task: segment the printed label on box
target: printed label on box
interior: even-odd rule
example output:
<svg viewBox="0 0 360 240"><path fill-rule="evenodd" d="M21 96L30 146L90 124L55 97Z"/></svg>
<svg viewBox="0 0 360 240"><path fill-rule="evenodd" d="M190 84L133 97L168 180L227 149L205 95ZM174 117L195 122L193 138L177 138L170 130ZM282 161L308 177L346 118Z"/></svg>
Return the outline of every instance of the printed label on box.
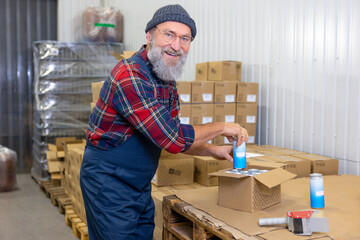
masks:
<svg viewBox="0 0 360 240"><path fill-rule="evenodd" d="M202 117L202 124L211 123L213 121L212 117Z"/></svg>
<svg viewBox="0 0 360 240"><path fill-rule="evenodd" d="M248 94L247 97L247 102L256 102L256 95L252 94Z"/></svg>
<svg viewBox="0 0 360 240"><path fill-rule="evenodd" d="M203 101L207 102L211 102L212 100L212 94L208 94L204 93L205 94L202 94Z"/></svg>
<svg viewBox="0 0 360 240"><path fill-rule="evenodd" d="M235 116L233 115L225 115L225 122L232 123L236 122L235 121Z"/></svg>
<svg viewBox="0 0 360 240"><path fill-rule="evenodd" d="M226 103L231 102L235 102L235 95L225 95L225 101Z"/></svg>
<svg viewBox="0 0 360 240"><path fill-rule="evenodd" d="M184 102L190 102L190 94L180 94L180 100L182 100Z"/></svg>
<svg viewBox="0 0 360 240"><path fill-rule="evenodd" d="M156 183L157 182L157 178L156 174L155 174L152 180L152 182Z"/></svg>
<svg viewBox="0 0 360 240"><path fill-rule="evenodd" d="M246 123L256 123L256 116L246 116Z"/></svg>
<svg viewBox="0 0 360 240"><path fill-rule="evenodd" d="M179 117L180 122L183 124L190 124L190 117Z"/></svg>
<svg viewBox="0 0 360 240"><path fill-rule="evenodd" d="M255 143L255 136L249 136L248 141L248 143Z"/></svg>

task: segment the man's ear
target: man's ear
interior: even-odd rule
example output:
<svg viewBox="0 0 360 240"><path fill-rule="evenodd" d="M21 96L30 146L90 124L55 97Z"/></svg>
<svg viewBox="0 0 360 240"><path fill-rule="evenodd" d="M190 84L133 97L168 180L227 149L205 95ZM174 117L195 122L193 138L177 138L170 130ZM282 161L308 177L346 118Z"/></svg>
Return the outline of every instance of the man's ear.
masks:
<svg viewBox="0 0 360 240"><path fill-rule="evenodd" d="M146 38L147 44L151 44L150 43L152 39L152 37L151 30L149 30L146 34Z"/></svg>

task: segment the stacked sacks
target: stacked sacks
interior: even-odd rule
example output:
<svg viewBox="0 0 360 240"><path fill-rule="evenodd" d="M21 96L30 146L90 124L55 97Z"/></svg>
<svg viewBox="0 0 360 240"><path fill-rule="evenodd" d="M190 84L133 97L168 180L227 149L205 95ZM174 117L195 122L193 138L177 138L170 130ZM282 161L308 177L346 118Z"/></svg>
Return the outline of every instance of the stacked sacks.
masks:
<svg viewBox="0 0 360 240"><path fill-rule="evenodd" d="M16 169L17 156L15 152L1 145L0 146L0 192L7 191L11 191L15 189L17 185L16 177L16 173L15 169Z"/></svg>
<svg viewBox="0 0 360 240"><path fill-rule="evenodd" d="M94 42L123 42L123 16L119 10L112 7L104 8L91 6L86 8L82 15L83 27L83 34L86 40Z"/></svg>

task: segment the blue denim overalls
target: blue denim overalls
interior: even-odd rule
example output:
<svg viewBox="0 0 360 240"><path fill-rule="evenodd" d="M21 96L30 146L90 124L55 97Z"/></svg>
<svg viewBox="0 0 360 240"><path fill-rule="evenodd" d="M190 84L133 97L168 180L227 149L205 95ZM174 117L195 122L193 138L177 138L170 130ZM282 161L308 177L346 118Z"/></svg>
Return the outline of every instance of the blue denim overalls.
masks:
<svg viewBox="0 0 360 240"><path fill-rule="evenodd" d="M111 239L117 240L128 239L152 240L153 236L154 224L154 204L151 195L151 181L157 169L161 149L136 130L132 136L115 149L103 150L94 147L91 143L87 143L83 159L80 176L80 183L86 211L89 236L90 240ZM131 58L150 74L142 58L136 54Z"/></svg>

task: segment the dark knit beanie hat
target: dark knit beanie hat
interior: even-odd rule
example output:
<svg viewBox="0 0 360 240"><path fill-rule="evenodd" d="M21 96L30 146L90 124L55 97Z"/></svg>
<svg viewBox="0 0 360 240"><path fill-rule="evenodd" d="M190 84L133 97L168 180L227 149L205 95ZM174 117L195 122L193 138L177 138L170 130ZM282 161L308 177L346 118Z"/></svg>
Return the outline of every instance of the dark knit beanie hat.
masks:
<svg viewBox="0 0 360 240"><path fill-rule="evenodd" d="M147 32L151 29L155 27L159 24L168 21L173 21L182 23L188 26L191 30L192 38L195 38L196 34L196 25L194 21L189 15L185 9L180 5L178 4L174 4L176 5L168 5L163 7L159 9L154 13L153 17L148 23L145 29L145 32Z"/></svg>

